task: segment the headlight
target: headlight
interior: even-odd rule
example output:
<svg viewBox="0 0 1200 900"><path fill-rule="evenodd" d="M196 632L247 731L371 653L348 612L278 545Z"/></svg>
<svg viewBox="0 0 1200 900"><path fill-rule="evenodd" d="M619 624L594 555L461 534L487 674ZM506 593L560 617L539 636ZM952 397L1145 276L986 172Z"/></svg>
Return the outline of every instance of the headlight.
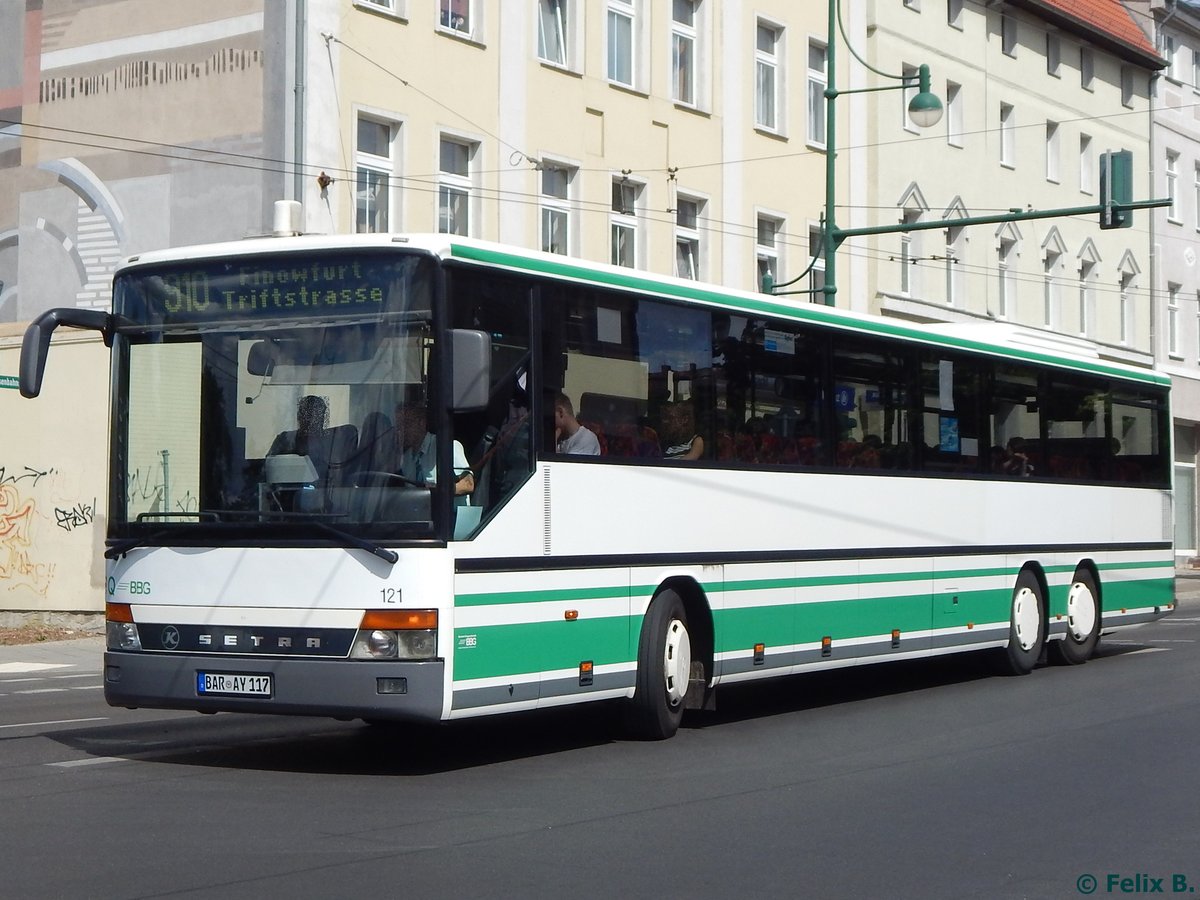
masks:
<svg viewBox="0 0 1200 900"><path fill-rule="evenodd" d="M131 622L123 622L109 621L106 626L107 638L107 648L111 650L139 651L142 649L136 624Z"/></svg>
<svg viewBox="0 0 1200 900"><path fill-rule="evenodd" d="M386 660L424 660L436 658L437 650L437 610L380 611L376 610L365 612L354 641L350 655L351 659Z"/></svg>

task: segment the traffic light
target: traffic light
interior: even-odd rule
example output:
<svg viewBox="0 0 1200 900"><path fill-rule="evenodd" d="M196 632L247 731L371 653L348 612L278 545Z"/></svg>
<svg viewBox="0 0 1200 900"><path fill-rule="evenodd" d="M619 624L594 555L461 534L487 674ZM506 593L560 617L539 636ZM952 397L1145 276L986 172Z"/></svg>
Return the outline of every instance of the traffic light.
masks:
<svg viewBox="0 0 1200 900"><path fill-rule="evenodd" d="M1099 223L1101 229L1127 228L1132 226L1132 210L1117 208L1122 204L1132 203L1132 152L1127 150L1104 152L1100 158L1100 195L1101 209Z"/></svg>

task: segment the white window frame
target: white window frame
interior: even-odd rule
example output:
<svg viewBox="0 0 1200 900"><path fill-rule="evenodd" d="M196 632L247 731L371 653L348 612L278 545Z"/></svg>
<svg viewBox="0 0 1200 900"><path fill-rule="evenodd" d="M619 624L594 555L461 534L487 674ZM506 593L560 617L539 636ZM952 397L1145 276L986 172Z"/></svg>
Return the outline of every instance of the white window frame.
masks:
<svg viewBox="0 0 1200 900"><path fill-rule="evenodd" d="M608 83L631 89L638 89L642 76L642 61L640 57L640 12L638 0L607 0L605 31L605 72ZM617 61L614 55L618 45L615 39L614 24L618 20L626 22L628 29L628 44L627 48L629 72L626 79L626 73L617 69Z"/></svg>
<svg viewBox="0 0 1200 900"><path fill-rule="evenodd" d="M558 253L569 256L575 255L576 240L574 211L576 198L578 166L543 159L542 169L539 173L539 246L545 252ZM565 179L564 197L554 193L547 193L546 186L547 172L563 172ZM556 223L560 223L562 248L557 248L551 239Z"/></svg>
<svg viewBox="0 0 1200 900"><path fill-rule="evenodd" d="M964 0L947 0L947 26L960 30L963 29L963 15Z"/></svg>
<svg viewBox="0 0 1200 900"><path fill-rule="evenodd" d="M705 280L705 270L706 256L702 230L700 224L705 211L707 201L701 196L680 193L676 198L675 245L675 274L679 277L695 280ZM693 215L689 217L686 213L686 206L692 207ZM688 272L681 271L686 265Z"/></svg>
<svg viewBox="0 0 1200 900"><path fill-rule="evenodd" d="M575 69L575 54L578 7L578 0L538 0L537 17L537 53L540 60L545 63L567 69ZM555 53L546 39L546 31L548 23L553 32L554 41L559 52Z"/></svg>
<svg viewBox="0 0 1200 900"><path fill-rule="evenodd" d="M1081 259L1078 280L1079 320L1079 334L1084 337L1089 337L1092 331L1093 317L1092 313L1095 297L1094 285L1098 267L1095 261L1090 259Z"/></svg>
<svg viewBox="0 0 1200 900"><path fill-rule="evenodd" d="M1179 58L1181 54L1181 46L1175 34L1165 33L1162 36L1163 56L1167 61L1167 66L1163 74L1170 80L1178 83L1182 81L1180 71Z"/></svg>
<svg viewBox="0 0 1200 900"><path fill-rule="evenodd" d="M758 212L756 216L755 249L757 283L754 289L761 290L763 274L769 270L775 284L779 284L784 277L782 266L783 258L780 246L780 237L785 233L786 221L783 217L777 214ZM764 226L769 227L770 243L764 243Z"/></svg>
<svg viewBox="0 0 1200 900"><path fill-rule="evenodd" d="M1122 272L1120 276L1119 291L1119 343L1123 345L1130 345L1132 332L1131 319L1132 308L1131 295L1135 274L1131 272Z"/></svg>
<svg viewBox="0 0 1200 900"><path fill-rule="evenodd" d="M1093 138L1087 134L1081 134L1079 142L1079 188L1081 193L1092 195L1096 192L1096 182L1095 155L1092 150Z"/></svg>
<svg viewBox="0 0 1200 900"><path fill-rule="evenodd" d="M806 85L807 109L806 140L810 147L825 149L827 144L826 113L825 91L827 87L828 47L826 43L811 38L808 43L808 57L806 65L807 80ZM818 69L812 66L814 53L820 53L821 65Z"/></svg>
<svg viewBox="0 0 1200 900"><path fill-rule="evenodd" d="M480 145L479 141L449 133L441 133L438 139L438 200L436 209L435 228L438 233L447 233L465 236L476 236L475 230L478 217L475 209L477 198L476 182ZM445 143L455 144L466 148L467 174L442 170L442 148ZM448 221L452 206L446 202L451 196L462 197L462 206L468 218L465 230L455 221L453 230L449 229Z"/></svg>
<svg viewBox="0 0 1200 900"><path fill-rule="evenodd" d="M965 240L965 228L950 221L945 233L946 246L944 262L945 266L945 280L946 302L948 306L956 307L961 305L965 294L965 274L963 270L963 244Z"/></svg>
<svg viewBox="0 0 1200 900"><path fill-rule="evenodd" d="M1046 247L1043 259L1043 323L1048 329L1056 326L1061 303L1060 298L1061 293L1059 280L1055 276L1055 271L1061 264L1061 252L1051 247Z"/></svg>
<svg viewBox="0 0 1200 900"><path fill-rule="evenodd" d="M757 21L754 34L755 60L754 91L755 105L755 127L773 133L784 133L783 112L786 107L784 95L785 80L782 70L785 53L785 31L780 24L760 17ZM760 48L759 37L761 29L774 34L773 45L771 52ZM764 85L769 85L771 94L769 102L762 89Z"/></svg>
<svg viewBox="0 0 1200 900"><path fill-rule="evenodd" d="M437 17L437 28L442 32L481 43L484 32L482 16L485 4L479 0L438 0ZM456 22L453 18L457 10L465 10L465 19L461 22Z"/></svg>
<svg viewBox="0 0 1200 900"><path fill-rule="evenodd" d="M1171 203L1167 208L1167 220L1174 224L1182 224L1178 191L1178 167L1180 155L1177 151L1166 150L1164 172L1166 196L1171 199Z"/></svg>
<svg viewBox="0 0 1200 900"><path fill-rule="evenodd" d="M638 217L644 202L645 184L623 176L615 176L612 181L614 202L610 204L609 227L611 264L635 269L640 268L642 256L641 247L641 232L638 226ZM624 243L631 255L629 264L619 260L617 252L617 234L624 235ZM623 205L619 207L615 201L619 192Z"/></svg>
<svg viewBox="0 0 1200 900"><path fill-rule="evenodd" d="M1003 54L1011 58L1016 58L1017 40L1017 21L1009 12L1001 12L1001 49Z"/></svg>
<svg viewBox="0 0 1200 900"><path fill-rule="evenodd" d="M701 70L698 55L700 51L700 27L702 12L702 0L681 0L688 3L691 9L691 23L681 22L675 18L675 7L672 1L671 20L671 44L670 48L671 70L671 92L673 102L694 108L700 105L700 95L699 74Z"/></svg>
<svg viewBox="0 0 1200 900"><path fill-rule="evenodd" d="M824 254L824 232L820 223L811 223L808 230L808 244L810 259L809 265L808 288L810 301L816 303L823 303L825 295L823 290L825 283L826 262Z"/></svg>
<svg viewBox="0 0 1200 900"><path fill-rule="evenodd" d="M396 173L396 157L400 123L380 116L360 113L356 116L355 147L355 190L354 227L355 233L384 233L401 229L395 227L392 184ZM387 155L379 154L363 149L360 145L359 134L364 122L387 130ZM368 183L373 176L379 177L383 187L383 200L381 205L378 200L378 189L369 197L360 194L363 190L364 175ZM359 221L363 200L367 201L366 222ZM371 199L375 200L376 213L371 214ZM378 218L382 211L382 221Z"/></svg>
<svg viewBox="0 0 1200 900"><path fill-rule="evenodd" d="M946 115L947 141L950 146L961 148L964 146L964 132L963 85L947 81L946 86Z"/></svg>
<svg viewBox="0 0 1200 900"><path fill-rule="evenodd" d="M915 296L921 288L917 262L921 257L921 231L908 231L899 233L900 241L900 293L906 296ZM907 207L902 210L901 221L906 224L914 224L921 220L924 210L918 207Z"/></svg>
<svg viewBox="0 0 1200 900"><path fill-rule="evenodd" d="M405 18L407 14L407 0L354 0L354 4L358 7L386 13L398 18Z"/></svg>
<svg viewBox="0 0 1200 900"><path fill-rule="evenodd" d="M1009 168L1015 168L1015 106L1007 103L1000 103L999 126L1000 148L1000 162L1002 166Z"/></svg>
<svg viewBox="0 0 1200 900"><path fill-rule="evenodd" d="M1047 120L1045 135L1046 180L1056 184L1060 182L1061 168L1061 143L1060 138L1061 128L1058 122Z"/></svg>
<svg viewBox="0 0 1200 900"><path fill-rule="evenodd" d="M1168 355L1174 358L1182 359L1182 354L1180 350L1180 317L1179 296L1182 286L1175 283L1167 283L1167 311Z"/></svg>
<svg viewBox="0 0 1200 900"><path fill-rule="evenodd" d="M1013 266L1017 252L1018 243L1016 239L1010 236L1002 235L999 240L997 251L997 273L998 285L996 318L1006 320L1012 315L1015 296L1015 275Z"/></svg>

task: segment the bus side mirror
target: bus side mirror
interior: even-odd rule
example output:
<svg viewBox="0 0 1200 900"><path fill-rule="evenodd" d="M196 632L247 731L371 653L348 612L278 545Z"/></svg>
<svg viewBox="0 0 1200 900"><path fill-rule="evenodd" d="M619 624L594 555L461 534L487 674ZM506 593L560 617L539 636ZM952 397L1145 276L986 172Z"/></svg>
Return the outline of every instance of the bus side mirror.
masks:
<svg viewBox="0 0 1200 900"><path fill-rule="evenodd" d="M451 406L454 412L469 412L485 409L489 401L491 380L490 376L491 344L490 337L485 331L462 329L450 330Z"/></svg>
<svg viewBox="0 0 1200 900"><path fill-rule="evenodd" d="M19 390L23 397L34 398L39 396L52 335L55 329L61 325L100 331L107 346L111 343L112 330L112 319L110 314L103 311L71 308L57 308L46 311L31 323L24 332L19 369Z"/></svg>

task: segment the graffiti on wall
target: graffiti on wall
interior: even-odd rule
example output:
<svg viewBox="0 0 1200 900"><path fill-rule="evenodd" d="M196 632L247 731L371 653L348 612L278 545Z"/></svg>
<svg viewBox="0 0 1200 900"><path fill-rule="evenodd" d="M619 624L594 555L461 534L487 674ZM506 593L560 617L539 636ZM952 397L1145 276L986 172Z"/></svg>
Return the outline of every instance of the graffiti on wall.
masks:
<svg viewBox="0 0 1200 900"><path fill-rule="evenodd" d="M49 555L39 552L35 542L38 520L38 485L55 471L36 469L28 466L12 467L0 465L0 585L9 592L24 588L44 596L49 589L56 567Z"/></svg>

